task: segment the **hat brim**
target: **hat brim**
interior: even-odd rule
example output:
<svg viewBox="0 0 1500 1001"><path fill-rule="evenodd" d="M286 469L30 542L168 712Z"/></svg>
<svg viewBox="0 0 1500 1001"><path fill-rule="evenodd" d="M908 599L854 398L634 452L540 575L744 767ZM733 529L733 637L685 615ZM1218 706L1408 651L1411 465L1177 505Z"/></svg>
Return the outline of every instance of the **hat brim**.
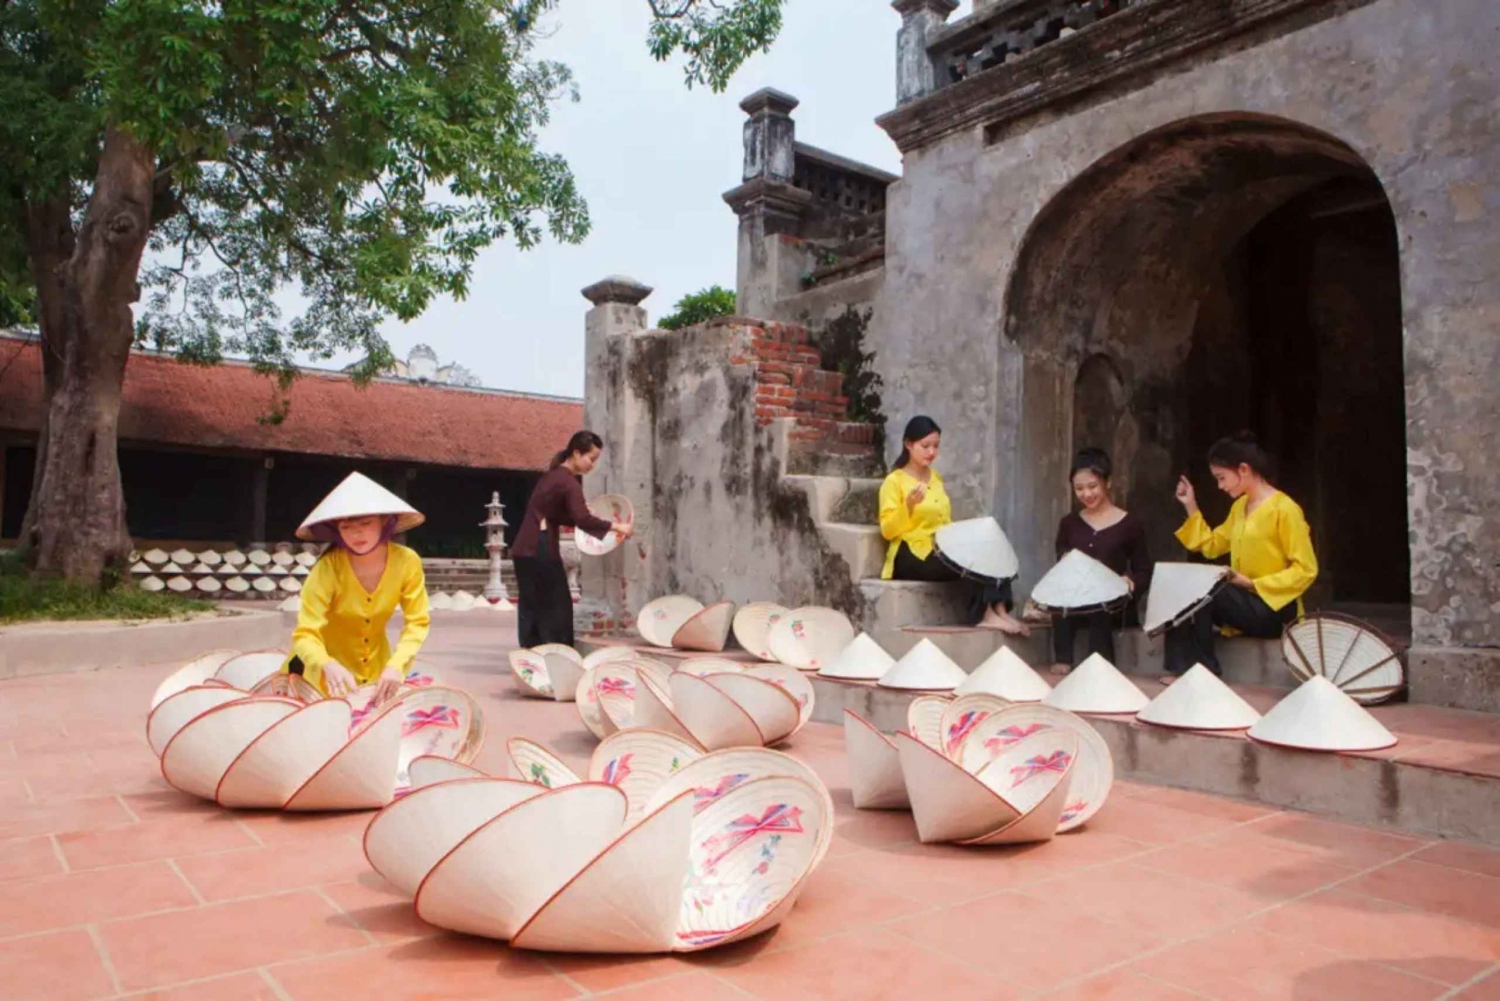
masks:
<svg viewBox="0 0 1500 1001"><path fill-rule="evenodd" d="M425 516L419 512L372 511L363 514L342 516L335 518L306 523L297 529L296 536L300 540L310 542L324 541L317 538L314 530L319 526L328 525L336 529L337 522L360 517L386 517L395 516L396 526L393 534L400 534L416 528L425 523Z"/></svg>

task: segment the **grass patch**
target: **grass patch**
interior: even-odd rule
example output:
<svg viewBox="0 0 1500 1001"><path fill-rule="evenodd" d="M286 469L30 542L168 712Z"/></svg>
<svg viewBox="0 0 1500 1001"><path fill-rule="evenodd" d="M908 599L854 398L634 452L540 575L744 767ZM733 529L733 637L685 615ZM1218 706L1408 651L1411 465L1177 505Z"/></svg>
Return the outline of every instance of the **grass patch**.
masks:
<svg viewBox="0 0 1500 1001"><path fill-rule="evenodd" d="M0 624L39 621L84 620L145 620L183 617L191 613L213 610L213 603L182 598L170 592L145 592L128 581L104 588L75 584L56 579L34 580L29 578L18 556L13 553L0 553Z"/></svg>

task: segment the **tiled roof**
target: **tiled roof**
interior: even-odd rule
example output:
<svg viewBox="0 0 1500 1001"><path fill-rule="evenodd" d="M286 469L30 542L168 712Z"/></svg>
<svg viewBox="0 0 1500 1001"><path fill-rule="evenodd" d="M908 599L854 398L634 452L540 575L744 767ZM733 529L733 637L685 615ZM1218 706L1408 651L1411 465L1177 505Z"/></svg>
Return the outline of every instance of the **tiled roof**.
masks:
<svg viewBox="0 0 1500 1001"><path fill-rule="evenodd" d="M190 365L156 353L133 352L127 367L119 429L120 441L277 453L295 453L485 469L542 470L583 421L583 405L579 400L378 380L359 390L347 376L310 370L297 380L289 393L290 408L282 424L262 423L275 399L275 384L243 363L229 362L210 367ZM35 432L40 424L42 389L39 345L0 335L0 429Z"/></svg>

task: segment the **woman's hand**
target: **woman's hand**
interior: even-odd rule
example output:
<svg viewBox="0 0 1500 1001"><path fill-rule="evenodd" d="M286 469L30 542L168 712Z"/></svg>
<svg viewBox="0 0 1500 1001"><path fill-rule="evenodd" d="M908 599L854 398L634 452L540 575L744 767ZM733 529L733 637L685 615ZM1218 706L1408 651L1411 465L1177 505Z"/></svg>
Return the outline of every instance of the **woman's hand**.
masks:
<svg viewBox="0 0 1500 1001"><path fill-rule="evenodd" d="M913 513L915 509L925 498L927 490L927 485L919 483L907 496L905 501L908 514Z"/></svg>
<svg viewBox="0 0 1500 1001"><path fill-rule="evenodd" d="M401 687L405 680L405 673L400 668L393 666L388 666L382 672L377 682L378 686L374 699L374 704L378 705L383 703L399 694Z"/></svg>
<svg viewBox="0 0 1500 1001"><path fill-rule="evenodd" d="M1231 571L1228 580L1232 585L1243 589L1250 590L1254 589L1254 581L1237 571Z"/></svg>
<svg viewBox="0 0 1500 1001"><path fill-rule="evenodd" d="M352 672L340 663L336 661L331 660L323 666L323 677L325 690L330 697L341 697L352 693L357 687L357 682Z"/></svg>
<svg viewBox="0 0 1500 1001"><path fill-rule="evenodd" d="M1179 477L1175 492L1176 500L1181 503L1190 516L1199 510L1194 487L1184 474Z"/></svg>
<svg viewBox="0 0 1500 1001"><path fill-rule="evenodd" d="M1133 578L1129 577L1125 578L1127 585L1128 593L1133 594L1136 589L1136 584Z"/></svg>
<svg viewBox="0 0 1500 1001"><path fill-rule="evenodd" d="M611 525L611 532L617 536L622 541L633 536L634 532L633 522L616 522Z"/></svg>

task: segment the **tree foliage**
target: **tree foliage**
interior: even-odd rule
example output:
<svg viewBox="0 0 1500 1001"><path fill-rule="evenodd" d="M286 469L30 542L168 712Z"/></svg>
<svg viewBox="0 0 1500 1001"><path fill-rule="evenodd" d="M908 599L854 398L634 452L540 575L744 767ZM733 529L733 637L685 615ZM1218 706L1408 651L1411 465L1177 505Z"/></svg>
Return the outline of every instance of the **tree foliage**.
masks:
<svg viewBox="0 0 1500 1001"><path fill-rule="evenodd" d="M656 326L662 329L674 330L700 323L716 317L734 315L736 308L736 294L732 291L717 284L682 297L675 305L673 312L658 320Z"/></svg>
<svg viewBox="0 0 1500 1001"><path fill-rule="evenodd" d="M678 51L686 56L685 71L687 85L706 84L715 92L723 92L734 71L755 53L768 51L781 28L783 0L648 0L653 16L649 39L650 51L657 60L666 60Z"/></svg>

